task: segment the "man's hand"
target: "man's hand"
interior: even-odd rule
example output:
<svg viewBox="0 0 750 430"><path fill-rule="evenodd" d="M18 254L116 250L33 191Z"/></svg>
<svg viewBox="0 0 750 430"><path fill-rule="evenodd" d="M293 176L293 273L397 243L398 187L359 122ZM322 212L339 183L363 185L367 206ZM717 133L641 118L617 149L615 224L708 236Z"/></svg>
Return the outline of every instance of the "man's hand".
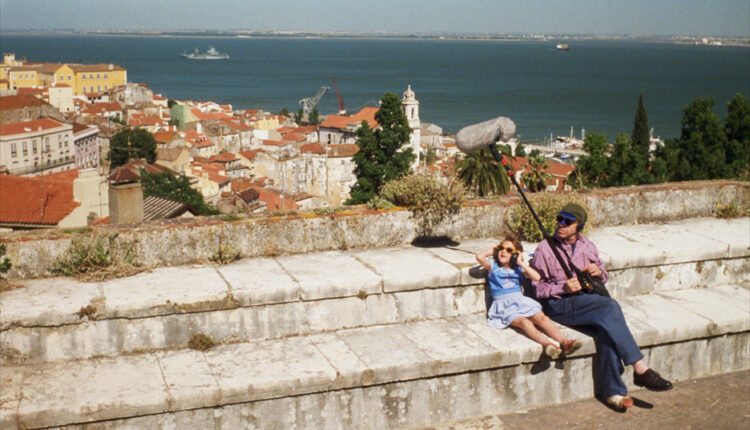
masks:
<svg viewBox="0 0 750 430"><path fill-rule="evenodd" d="M571 278L566 281L565 287L565 291L568 293L573 294L578 292L582 290L582 286L577 278Z"/></svg>
<svg viewBox="0 0 750 430"><path fill-rule="evenodd" d="M603 273L601 269L595 264L591 263L584 267L583 271L594 277L600 277Z"/></svg>

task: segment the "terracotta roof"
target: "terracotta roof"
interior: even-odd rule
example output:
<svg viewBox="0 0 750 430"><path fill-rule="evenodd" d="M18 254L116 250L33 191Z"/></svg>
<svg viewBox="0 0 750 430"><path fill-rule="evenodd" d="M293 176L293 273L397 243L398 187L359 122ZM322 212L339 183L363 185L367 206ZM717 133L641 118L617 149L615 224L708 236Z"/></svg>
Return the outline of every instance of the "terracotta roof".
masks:
<svg viewBox="0 0 750 430"><path fill-rule="evenodd" d="M284 134L282 138L282 140L286 141L290 141L299 142L306 141L307 139L304 135L296 134L298 133L289 132L285 134Z"/></svg>
<svg viewBox="0 0 750 430"><path fill-rule="evenodd" d="M63 126L64 124L46 117L40 119L22 122L7 124L0 124L0 135L7 136L21 134L38 131L39 129L46 130L57 128Z"/></svg>
<svg viewBox="0 0 750 430"><path fill-rule="evenodd" d="M37 95L41 95L43 94L45 90L41 88L36 88L22 87L17 89L17 95L31 95L36 97Z"/></svg>
<svg viewBox="0 0 750 430"><path fill-rule="evenodd" d="M300 126L293 130L294 132L304 134L317 132L318 130L318 126Z"/></svg>
<svg viewBox="0 0 750 430"><path fill-rule="evenodd" d="M220 118L221 122L239 131L246 131L254 129L249 125L244 124L242 121L233 117L226 117L224 118Z"/></svg>
<svg viewBox="0 0 750 430"><path fill-rule="evenodd" d="M97 64L68 64L69 67L74 71L78 73L85 72L99 72L120 71L124 71L125 69L119 66L113 64L103 63L99 63Z"/></svg>
<svg viewBox="0 0 750 430"><path fill-rule="evenodd" d="M101 114L109 112L122 112L122 107L119 103L115 102L99 102L89 106L83 110L83 113L97 114Z"/></svg>
<svg viewBox="0 0 750 430"><path fill-rule="evenodd" d="M231 119L231 117L225 113L220 112L206 113L197 108L192 108L191 112L199 121L212 120Z"/></svg>
<svg viewBox="0 0 750 430"><path fill-rule="evenodd" d="M248 189L254 185L253 180L249 178L245 178L239 177L241 178L234 178L230 179L231 185L232 190L236 192L242 191Z"/></svg>
<svg viewBox="0 0 750 430"><path fill-rule="evenodd" d="M233 153L225 152L217 155L215 155L209 158L209 161L213 162L217 162L224 163L233 161L237 161L240 159Z"/></svg>
<svg viewBox="0 0 750 430"><path fill-rule="evenodd" d="M166 143L170 141L177 135L176 131L169 130L167 131L159 131L153 134L154 139L158 142L161 143Z"/></svg>
<svg viewBox="0 0 750 430"><path fill-rule="evenodd" d="M358 127L362 121L367 121L371 129L376 128L379 124L375 119L375 115L379 109L378 107L365 107L355 114L350 116L342 115L329 115L326 119L319 127L344 129L351 125L355 125Z"/></svg>
<svg viewBox="0 0 750 430"><path fill-rule="evenodd" d="M166 122L156 115L150 116L143 116L134 118L130 118L126 123L130 126L137 126L135 127L144 126L161 126L166 125Z"/></svg>
<svg viewBox="0 0 750 430"><path fill-rule="evenodd" d="M280 208L288 210L298 209L301 206L296 203L293 195L287 194L285 192L283 200L280 191L267 188L257 187L253 187L250 189L258 193L258 200L265 203L268 210L275 210ZM282 207L282 201L283 203L283 208Z"/></svg>
<svg viewBox="0 0 750 430"><path fill-rule="evenodd" d="M20 109L27 107L47 106L51 106L50 104L34 96L26 94L28 95L17 95L0 97L0 111Z"/></svg>
<svg viewBox="0 0 750 430"><path fill-rule="evenodd" d="M328 157L335 158L351 157L359 152L359 146L356 144L331 144L327 146Z"/></svg>
<svg viewBox="0 0 750 430"><path fill-rule="evenodd" d="M314 143L310 143L300 146L299 150L302 152L307 152L317 154L326 154L326 152L319 143L315 142Z"/></svg>
<svg viewBox="0 0 750 430"><path fill-rule="evenodd" d="M158 173L168 171L179 177L179 173L168 168L157 164L149 164L142 160L134 160L114 169L108 178L111 181L125 181L138 180L140 177L141 171L145 171L149 173Z"/></svg>
<svg viewBox="0 0 750 430"><path fill-rule="evenodd" d="M82 203L74 201L73 190L73 182L78 176L78 170L69 170L64 172L34 177L25 177L6 175L0 175L0 202L0 223L15 224L25 224L56 225ZM44 202L44 211L42 216L42 202Z"/></svg>
<svg viewBox="0 0 750 430"><path fill-rule="evenodd" d="M249 160L251 160L255 158L257 156L258 152L250 150L245 151L239 152L239 154Z"/></svg>

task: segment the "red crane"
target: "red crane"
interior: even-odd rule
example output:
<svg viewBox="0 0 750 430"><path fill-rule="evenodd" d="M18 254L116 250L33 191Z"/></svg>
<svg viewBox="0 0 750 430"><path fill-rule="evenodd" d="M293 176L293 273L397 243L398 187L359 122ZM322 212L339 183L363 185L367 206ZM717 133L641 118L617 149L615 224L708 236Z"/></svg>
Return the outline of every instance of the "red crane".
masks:
<svg viewBox="0 0 750 430"><path fill-rule="evenodd" d="M338 100L339 110L339 115L345 115L346 113L344 106L343 100L340 94L338 87L336 83L335 77L333 77L333 84L336 94Z"/></svg>

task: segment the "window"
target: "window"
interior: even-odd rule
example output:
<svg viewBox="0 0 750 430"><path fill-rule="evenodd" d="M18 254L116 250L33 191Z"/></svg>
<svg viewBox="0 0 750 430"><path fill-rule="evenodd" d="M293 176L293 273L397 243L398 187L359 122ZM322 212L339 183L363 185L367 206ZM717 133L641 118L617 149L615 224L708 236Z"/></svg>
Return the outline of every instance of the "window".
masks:
<svg viewBox="0 0 750 430"><path fill-rule="evenodd" d="M101 76L98 72L96 75L96 79L101 79Z"/></svg>
<svg viewBox="0 0 750 430"><path fill-rule="evenodd" d="M86 75L84 74L82 74L82 80L86 80Z"/></svg>
<svg viewBox="0 0 750 430"><path fill-rule="evenodd" d="M50 150L50 146L49 137L45 137L44 142L45 140L45 149L48 153Z"/></svg>
<svg viewBox="0 0 750 430"><path fill-rule="evenodd" d="M37 152L37 143L35 139L33 140L32 141L32 149L34 154L38 153Z"/></svg>
<svg viewBox="0 0 750 430"><path fill-rule="evenodd" d="M97 92L101 92L101 88L98 84L97 87Z"/></svg>
<svg viewBox="0 0 750 430"><path fill-rule="evenodd" d="M16 143L14 142L12 142L11 145L11 155L12 157L16 157L17 155Z"/></svg>
<svg viewBox="0 0 750 430"><path fill-rule="evenodd" d="M28 154L27 142L25 140L23 143L22 141L22 145L23 155L25 156L29 155Z"/></svg>
<svg viewBox="0 0 750 430"><path fill-rule="evenodd" d="M72 80L72 75L68 74L70 75L67 75L67 80L70 81Z"/></svg>
<svg viewBox="0 0 750 430"><path fill-rule="evenodd" d="M93 80L94 78L93 73L90 73L89 75L89 79Z"/></svg>
<svg viewBox="0 0 750 430"><path fill-rule="evenodd" d="M108 85L105 84L104 87L105 92L108 88Z"/></svg>

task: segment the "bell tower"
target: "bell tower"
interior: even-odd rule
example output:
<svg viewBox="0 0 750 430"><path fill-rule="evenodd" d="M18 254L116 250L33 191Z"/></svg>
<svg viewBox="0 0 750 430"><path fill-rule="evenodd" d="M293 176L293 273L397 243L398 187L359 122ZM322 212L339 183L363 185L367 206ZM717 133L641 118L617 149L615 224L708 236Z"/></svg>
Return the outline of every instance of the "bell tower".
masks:
<svg viewBox="0 0 750 430"><path fill-rule="evenodd" d="M407 88L403 93L402 100L402 109L407 119L409 127L412 129L409 145L417 157L412 165L412 168L416 168L419 164L421 157L421 147L420 142L421 132L420 127L421 127L419 115L419 101L416 99L415 94L410 85Z"/></svg>

